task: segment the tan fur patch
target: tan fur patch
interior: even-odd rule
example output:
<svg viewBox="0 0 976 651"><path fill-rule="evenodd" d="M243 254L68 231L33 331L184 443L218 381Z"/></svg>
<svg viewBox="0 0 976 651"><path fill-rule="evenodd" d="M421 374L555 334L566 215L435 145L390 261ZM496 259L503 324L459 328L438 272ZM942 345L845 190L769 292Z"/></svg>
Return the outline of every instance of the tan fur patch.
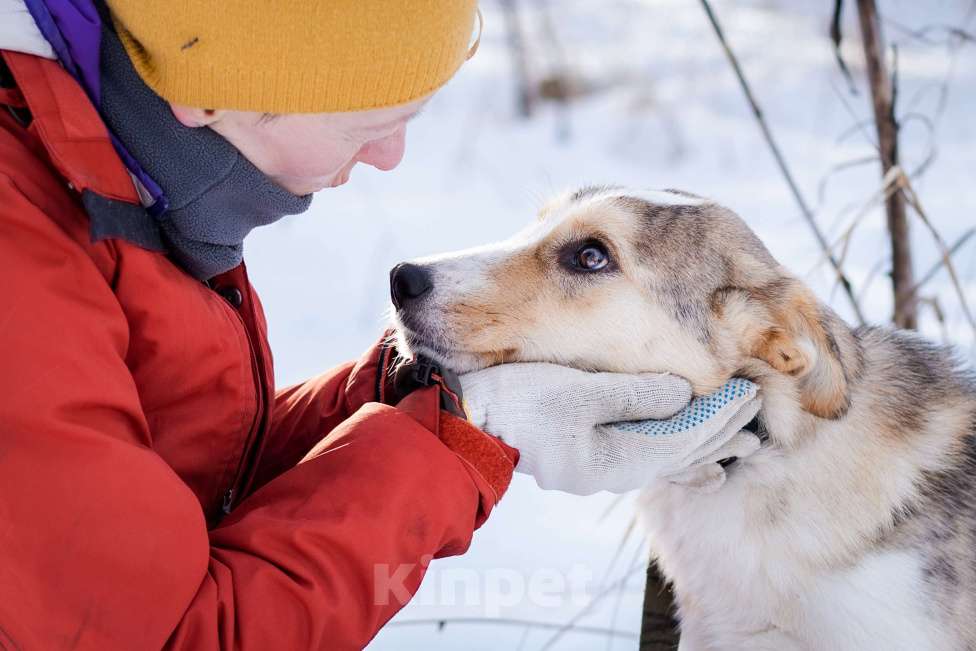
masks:
<svg viewBox="0 0 976 651"><path fill-rule="evenodd" d="M759 336L753 348L753 355L766 362L778 371L798 379L801 403L804 409L821 418L833 419L841 416L848 405L848 386L842 363L820 320L820 310L814 295L797 281L792 280L785 289L779 286L773 293L761 292L757 293L769 311L773 325Z"/></svg>
<svg viewBox="0 0 976 651"><path fill-rule="evenodd" d="M788 333L777 327L769 330L760 337L753 351L754 356L762 359L779 371L795 377L804 375L809 369L811 362L803 352L797 347L795 339Z"/></svg>
<svg viewBox="0 0 976 651"><path fill-rule="evenodd" d="M517 253L492 269L493 282L487 283L477 292L447 306L447 311L455 331L454 339L464 348L476 354L491 365L515 360L518 356L517 333L533 325L537 314L532 308L546 287L541 281L542 268L534 250Z"/></svg>

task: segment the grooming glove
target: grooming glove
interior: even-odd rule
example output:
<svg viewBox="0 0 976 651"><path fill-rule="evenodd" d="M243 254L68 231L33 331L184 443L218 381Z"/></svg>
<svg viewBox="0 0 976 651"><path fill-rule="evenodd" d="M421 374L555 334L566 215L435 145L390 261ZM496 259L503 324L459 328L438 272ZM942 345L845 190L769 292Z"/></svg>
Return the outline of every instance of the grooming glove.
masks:
<svg viewBox="0 0 976 651"><path fill-rule="evenodd" d="M640 488L661 477L705 491L715 488L719 470L724 482L724 471L715 461L734 456L746 456L759 447L756 436L741 430L760 409L757 386L746 380L735 378L716 392L691 401L692 389L685 379L669 374L640 374L592 373L547 363L518 363L501 365L459 376L467 418L475 425L521 451L517 471L532 475L540 487L585 495L603 490L618 493Z"/></svg>

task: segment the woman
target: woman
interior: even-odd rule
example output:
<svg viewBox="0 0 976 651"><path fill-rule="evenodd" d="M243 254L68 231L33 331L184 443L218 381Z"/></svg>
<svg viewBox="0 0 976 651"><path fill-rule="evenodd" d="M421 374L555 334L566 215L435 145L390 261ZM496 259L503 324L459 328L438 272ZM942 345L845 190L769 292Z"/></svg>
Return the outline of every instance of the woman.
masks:
<svg viewBox="0 0 976 651"><path fill-rule="evenodd" d="M107 6L76 0L1 1L0 16L0 360L0 649L162 649L349 649L362 647L417 589L430 558L462 553L507 487L516 462L545 486L579 493L636 488L656 476L678 471L732 437L729 414L690 432L678 448L664 451L651 440L614 455L635 460L629 467L593 467L599 422L671 416L688 402L689 386L674 376L589 374L550 365L491 369L464 377L458 387L387 374L396 352L380 343L360 358L299 385L275 392L264 318L242 260L242 240L252 228L307 209L312 192L344 184L358 162L391 171L403 156L406 123L466 60L476 10L474 0L289 3L110 1ZM541 414L510 378L559 388L553 409ZM489 435L467 421L460 406L460 389L466 401L496 414Z"/></svg>

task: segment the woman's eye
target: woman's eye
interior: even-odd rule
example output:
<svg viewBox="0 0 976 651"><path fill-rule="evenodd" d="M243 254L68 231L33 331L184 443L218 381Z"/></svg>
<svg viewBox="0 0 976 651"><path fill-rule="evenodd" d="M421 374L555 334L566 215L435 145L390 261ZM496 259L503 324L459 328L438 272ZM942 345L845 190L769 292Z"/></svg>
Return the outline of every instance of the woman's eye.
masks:
<svg viewBox="0 0 976 651"><path fill-rule="evenodd" d="M597 271L606 267L609 263L609 256L605 248L596 244L588 244L577 251L574 262L576 267L584 271Z"/></svg>

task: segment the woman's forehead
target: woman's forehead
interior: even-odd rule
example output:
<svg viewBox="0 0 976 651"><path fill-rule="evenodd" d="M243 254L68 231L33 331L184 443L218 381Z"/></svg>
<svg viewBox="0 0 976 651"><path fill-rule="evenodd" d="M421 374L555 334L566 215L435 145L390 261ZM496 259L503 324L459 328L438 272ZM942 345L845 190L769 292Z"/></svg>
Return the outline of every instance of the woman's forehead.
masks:
<svg viewBox="0 0 976 651"><path fill-rule="evenodd" d="M361 111L332 114L326 114L345 126L356 128L372 129L381 130L385 128L394 128L416 117L423 109L429 100L429 96L409 103L392 107L386 107Z"/></svg>

